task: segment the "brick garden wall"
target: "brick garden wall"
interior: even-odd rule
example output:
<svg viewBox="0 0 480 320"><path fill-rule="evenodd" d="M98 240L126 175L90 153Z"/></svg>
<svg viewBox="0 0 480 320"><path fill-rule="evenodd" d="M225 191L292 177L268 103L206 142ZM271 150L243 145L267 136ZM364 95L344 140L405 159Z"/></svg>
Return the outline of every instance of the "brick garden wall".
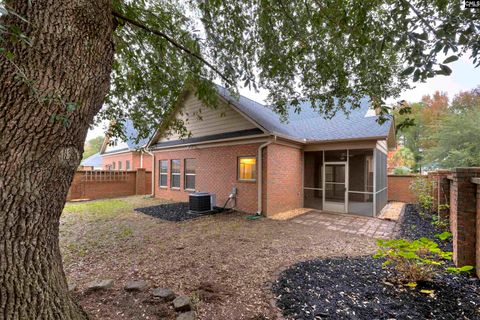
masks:
<svg viewBox="0 0 480 320"><path fill-rule="evenodd" d="M135 195L140 195L151 194L151 172L146 172L145 169L139 169L136 171L106 171L102 170L90 171L77 171L70 187L67 197L67 201L73 200L84 199L93 200L128 196Z"/></svg>
<svg viewBox="0 0 480 320"><path fill-rule="evenodd" d="M388 189L388 201L398 201L408 203L412 203L416 202L416 197L414 193L409 189L411 182L420 175L388 175L388 181L387 179Z"/></svg>

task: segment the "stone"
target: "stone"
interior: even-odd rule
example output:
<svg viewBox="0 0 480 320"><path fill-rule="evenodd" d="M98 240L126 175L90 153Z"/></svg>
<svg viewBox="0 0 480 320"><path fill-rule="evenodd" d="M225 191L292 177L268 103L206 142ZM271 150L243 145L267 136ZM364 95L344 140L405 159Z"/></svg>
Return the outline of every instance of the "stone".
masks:
<svg viewBox="0 0 480 320"><path fill-rule="evenodd" d="M91 282L87 284L87 291L96 291L105 290L110 288L113 287L113 280L111 279L106 279L104 280L96 280Z"/></svg>
<svg viewBox="0 0 480 320"><path fill-rule="evenodd" d="M192 308L192 306L190 298L187 296L179 296L173 300L174 309L177 311L190 311Z"/></svg>
<svg viewBox="0 0 480 320"><path fill-rule="evenodd" d="M175 294L171 289L165 288L155 288L153 291L153 296L156 297L160 298L164 301L168 302L174 300L176 295Z"/></svg>
<svg viewBox="0 0 480 320"><path fill-rule="evenodd" d="M196 320L196 315L194 311L190 311L182 313L177 316L176 320Z"/></svg>
<svg viewBox="0 0 480 320"><path fill-rule="evenodd" d="M74 284L68 284L68 291L71 292L75 291L77 288L78 287Z"/></svg>
<svg viewBox="0 0 480 320"><path fill-rule="evenodd" d="M146 281L140 280L132 280L127 282L124 288L125 291L130 291L128 292L137 291L142 291L148 287L148 285Z"/></svg>

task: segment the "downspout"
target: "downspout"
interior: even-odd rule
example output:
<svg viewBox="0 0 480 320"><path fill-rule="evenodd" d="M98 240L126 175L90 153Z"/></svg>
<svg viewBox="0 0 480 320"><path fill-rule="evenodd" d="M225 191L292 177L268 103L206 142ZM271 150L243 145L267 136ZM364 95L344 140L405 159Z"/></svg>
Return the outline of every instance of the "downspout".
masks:
<svg viewBox="0 0 480 320"><path fill-rule="evenodd" d="M263 183L263 159L262 152L264 148L273 143L273 141L269 141L259 146L258 151L258 173L257 177L258 185L257 183L258 201L257 199L258 206L256 215L261 215L263 210L262 195L263 191L262 189ZM276 136L274 136L274 140L276 140Z"/></svg>
<svg viewBox="0 0 480 320"><path fill-rule="evenodd" d="M147 148L144 149L145 153L146 153L152 156L152 165L151 180L152 178L151 187L151 197L154 197L154 191L155 185L154 181L155 177L155 161L154 154L151 152L147 150ZM142 163L143 161L143 156L142 158Z"/></svg>

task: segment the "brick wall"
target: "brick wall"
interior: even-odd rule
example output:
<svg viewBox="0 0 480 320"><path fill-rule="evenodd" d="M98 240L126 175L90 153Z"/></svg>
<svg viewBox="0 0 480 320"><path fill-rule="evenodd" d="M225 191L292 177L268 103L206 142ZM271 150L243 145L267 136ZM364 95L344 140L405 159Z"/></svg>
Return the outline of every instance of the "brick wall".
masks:
<svg viewBox="0 0 480 320"><path fill-rule="evenodd" d="M151 173L141 169L137 171L77 171L71 185L67 196L67 200L89 199L90 200L111 198L135 195L151 194Z"/></svg>
<svg viewBox="0 0 480 320"><path fill-rule="evenodd" d="M476 230L480 230L480 178L477 178L473 180L476 185L476 191L477 189L476 198ZM479 277L480 279L480 231L476 233L476 264L477 268L476 269L477 277Z"/></svg>
<svg viewBox="0 0 480 320"><path fill-rule="evenodd" d="M263 207L264 214L268 216L281 212L302 207L302 171L303 153L300 149L279 144L271 144L267 146L267 155L265 158L266 163L265 174L265 192Z"/></svg>
<svg viewBox="0 0 480 320"><path fill-rule="evenodd" d="M419 175L388 175L387 181L388 187L388 201L397 201L409 203L413 203L416 202L416 197L413 192L409 188L411 182Z"/></svg>
<svg viewBox="0 0 480 320"><path fill-rule="evenodd" d="M480 168L454 168L451 175L450 190L450 225L453 236L453 261L457 266L470 265L475 265L476 261L476 242L477 212L477 185L472 182L472 178L480 176Z"/></svg>
<svg viewBox="0 0 480 320"><path fill-rule="evenodd" d="M159 160L169 160L167 184L167 188L159 188L159 170L156 169L155 182L155 196L161 198L170 199L176 201L188 201L188 194L193 191L185 190L184 183L184 160L187 158L196 158L196 191L208 192L216 194L218 206L223 206L229 195L233 187L237 187L237 199L236 208L242 211L254 213L257 211L257 182L251 182L239 181L237 178L237 165L238 157L245 156L252 156L256 158L259 144L249 144L247 145L236 145L196 149L188 149L168 151L155 151L155 165L157 169ZM181 170L180 189L174 189L170 188L171 172L171 166L170 159L181 159Z"/></svg>

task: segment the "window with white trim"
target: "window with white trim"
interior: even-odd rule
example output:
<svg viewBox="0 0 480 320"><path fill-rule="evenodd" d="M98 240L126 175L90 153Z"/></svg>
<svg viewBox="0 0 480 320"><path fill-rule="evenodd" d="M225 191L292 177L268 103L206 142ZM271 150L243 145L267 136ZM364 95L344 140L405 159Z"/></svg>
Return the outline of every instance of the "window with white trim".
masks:
<svg viewBox="0 0 480 320"><path fill-rule="evenodd" d="M130 160L126 160L126 170L130 170Z"/></svg>
<svg viewBox="0 0 480 320"><path fill-rule="evenodd" d="M162 187L166 187L168 186L167 182L168 178L168 160L160 160L159 163L159 186Z"/></svg>
<svg viewBox="0 0 480 320"><path fill-rule="evenodd" d="M118 161L118 170L122 170L122 162L120 161Z"/></svg>
<svg viewBox="0 0 480 320"><path fill-rule="evenodd" d="M171 160L171 180L170 184L171 188L180 188L181 173L180 172L180 160L178 160L174 159L176 160Z"/></svg>
<svg viewBox="0 0 480 320"><path fill-rule="evenodd" d="M195 172L196 166L196 159L191 158L189 159L185 159L184 174L185 172L184 188L187 190L195 190L195 186L196 170Z"/></svg>
<svg viewBox="0 0 480 320"><path fill-rule="evenodd" d="M256 179L256 157L239 157L238 160L238 180L243 181L255 181Z"/></svg>

